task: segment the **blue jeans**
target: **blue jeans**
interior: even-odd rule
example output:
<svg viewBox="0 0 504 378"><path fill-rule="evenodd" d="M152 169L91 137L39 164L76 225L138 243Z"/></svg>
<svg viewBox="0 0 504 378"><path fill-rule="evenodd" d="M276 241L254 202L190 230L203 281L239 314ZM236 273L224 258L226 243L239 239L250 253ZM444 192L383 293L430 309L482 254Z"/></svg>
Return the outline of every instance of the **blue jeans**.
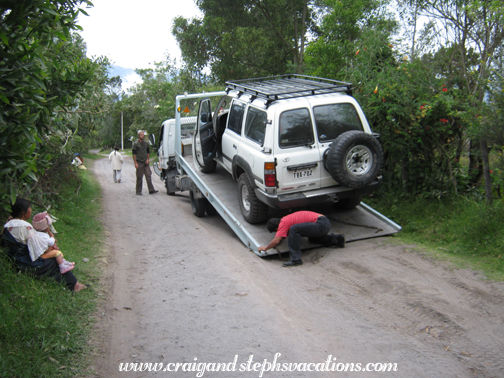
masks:
<svg viewBox="0 0 504 378"><path fill-rule="evenodd" d="M311 222L305 223L296 224L290 227L288 238L288 245L290 252L290 261L295 261L301 259L301 249L302 237L309 237L311 241L315 241L319 238L322 238L327 235L329 231L331 226L330 222L328 218L324 216L322 216L314 223Z"/></svg>

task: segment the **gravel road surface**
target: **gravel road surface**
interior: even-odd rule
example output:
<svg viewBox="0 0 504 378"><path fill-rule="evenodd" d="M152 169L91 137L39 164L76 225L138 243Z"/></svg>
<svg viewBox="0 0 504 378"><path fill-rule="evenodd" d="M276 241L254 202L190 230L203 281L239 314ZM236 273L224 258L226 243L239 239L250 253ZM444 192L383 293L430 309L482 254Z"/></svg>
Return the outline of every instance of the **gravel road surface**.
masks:
<svg viewBox="0 0 504 378"><path fill-rule="evenodd" d="M389 237L352 242L343 249L321 248L303 254L304 265L292 268L281 268L282 261L276 256L261 258L249 251L218 216L199 218L193 216L187 192L168 197L160 179L153 173L153 182L159 193L149 196L144 182L144 196L135 196L135 172L132 159L126 157L121 184L114 183L108 158L97 160L91 169L98 179L103 190L103 221L107 234L107 265L102 293L107 299L105 306L99 311L95 352L95 377L290 377L407 377L424 378L504 377L504 284L486 281L476 272L466 269L452 269L422 253L415 246L401 245Z"/></svg>

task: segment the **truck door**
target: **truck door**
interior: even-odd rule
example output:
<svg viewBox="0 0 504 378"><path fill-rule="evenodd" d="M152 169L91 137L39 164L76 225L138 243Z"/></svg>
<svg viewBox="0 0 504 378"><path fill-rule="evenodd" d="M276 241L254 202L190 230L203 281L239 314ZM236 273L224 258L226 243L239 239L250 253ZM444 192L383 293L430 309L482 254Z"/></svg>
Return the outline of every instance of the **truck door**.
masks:
<svg viewBox="0 0 504 378"><path fill-rule="evenodd" d="M167 167L167 161L168 161L166 153L167 152L165 148L164 147L164 140L163 138L165 125L166 121L162 123L161 129L159 135L159 142L157 147L157 151L159 162L159 168L162 169L166 169Z"/></svg>
<svg viewBox="0 0 504 378"><path fill-rule="evenodd" d="M200 167L203 168L212 162L216 153L216 140L213 126L212 117L211 100L206 98L200 101L196 126L195 127L194 139L193 144L195 160Z"/></svg>

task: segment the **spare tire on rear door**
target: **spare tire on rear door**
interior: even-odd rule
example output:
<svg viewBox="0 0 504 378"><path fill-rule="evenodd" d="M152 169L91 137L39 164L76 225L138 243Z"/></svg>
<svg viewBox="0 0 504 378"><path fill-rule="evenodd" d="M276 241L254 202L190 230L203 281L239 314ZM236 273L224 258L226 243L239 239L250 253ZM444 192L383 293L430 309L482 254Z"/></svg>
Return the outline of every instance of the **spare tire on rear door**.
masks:
<svg viewBox="0 0 504 378"><path fill-rule="evenodd" d="M377 139L370 134L360 131L348 131L341 134L329 147L325 164L326 168L334 180L341 184L351 188L357 189L362 188L372 183L376 178L380 171L383 159L383 154L381 146Z"/></svg>

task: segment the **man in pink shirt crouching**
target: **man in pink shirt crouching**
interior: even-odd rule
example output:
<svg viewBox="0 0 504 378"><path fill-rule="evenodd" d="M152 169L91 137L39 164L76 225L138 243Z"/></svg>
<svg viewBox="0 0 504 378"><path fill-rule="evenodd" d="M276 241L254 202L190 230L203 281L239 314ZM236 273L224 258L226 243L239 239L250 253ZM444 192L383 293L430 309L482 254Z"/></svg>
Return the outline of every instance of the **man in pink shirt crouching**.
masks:
<svg viewBox="0 0 504 378"><path fill-rule="evenodd" d="M266 227L271 232L276 231L276 235L266 247L260 246L257 251L265 251L271 248L275 248L284 238L288 237L288 245L290 252L289 262L284 263L282 266L287 267L302 265L301 254L301 247L302 237L308 237L311 242L328 246L336 246L342 248L345 246L345 237L341 234L328 234L331 226L329 219L322 214L310 211L299 211L280 218L271 218L267 223Z"/></svg>

